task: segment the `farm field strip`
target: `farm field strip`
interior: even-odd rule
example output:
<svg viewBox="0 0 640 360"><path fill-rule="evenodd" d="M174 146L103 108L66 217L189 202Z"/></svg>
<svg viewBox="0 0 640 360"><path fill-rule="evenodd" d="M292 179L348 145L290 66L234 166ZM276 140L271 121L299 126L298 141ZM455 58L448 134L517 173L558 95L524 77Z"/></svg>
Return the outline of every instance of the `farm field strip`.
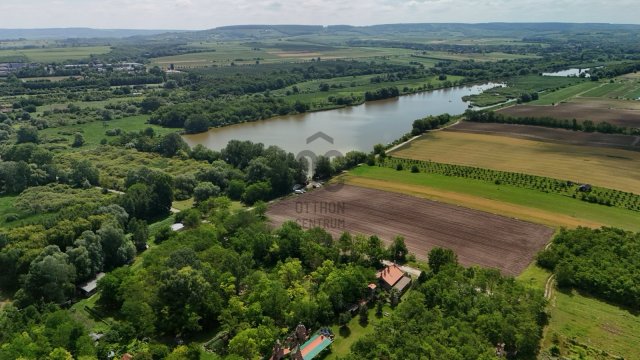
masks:
<svg viewBox="0 0 640 360"><path fill-rule="evenodd" d="M544 141L575 145L620 148L630 150L636 150L640 151L640 145L636 142L639 137L626 135L616 134L591 133L528 125L489 123L480 123L476 122L462 121L454 126L447 128L451 131L506 136L525 139Z"/></svg>
<svg viewBox="0 0 640 360"><path fill-rule="evenodd" d="M424 260L429 250L437 246L453 249L458 255L460 262L465 265L477 265L499 269L506 274L515 275L521 272L531 261L536 252L545 245L553 233L551 228L523 221L452 205L440 203L402 194L347 185L329 192L326 188L302 195L285 199L271 205L267 213L273 224L277 226L291 219L304 225L315 219L320 219L319 225L325 225L326 230L336 236L346 231L368 235L377 235L388 244L397 235L404 236L408 248L418 258ZM318 211L316 204L332 204L343 203L345 208L341 213L333 213Z"/></svg>
<svg viewBox="0 0 640 360"><path fill-rule="evenodd" d="M562 103L555 106L531 105L518 105L502 108L498 112L517 117L551 117L559 119L565 119L590 120L596 122L605 121L618 126L631 127L640 127L640 102L610 99L592 98L586 98L581 97L572 99L569 103Z"/></svg>
<svg viewBox="0 0 640 360"><path fill-rule="evenodd" d="M384 167L362 166L352 170L342 178L348 184L401 193L453 204L555 227L562 226L573 228L579 226L598 227L607 225L640 232L640 223L638 223L638 213L630 210L593 204L561 195L543 192L506 185L499 185L486 181L448 176L430 173L410 173Z"/></svg>
<svg viewBox="0 0 640 360"><path fill-rule="evenodd" d="M596 89L603 84L596 82L585 82L565 88L556 91L543 93L538 100L531 102L531 104L543 105L547 105L556 104L571 98L582 95L586 92Z"/></svg>
<svg viewBox="0 0 640 360"><path fill-rule="evenodd" d="M464 133L446 130L427 134L392 153L395 157L493 169L497 170L529 174L572 181L578 183L586 183L623 191L638 193L640 188L640 152L608 148L593 148L584 146L568 145L491 135Z"/></svg>

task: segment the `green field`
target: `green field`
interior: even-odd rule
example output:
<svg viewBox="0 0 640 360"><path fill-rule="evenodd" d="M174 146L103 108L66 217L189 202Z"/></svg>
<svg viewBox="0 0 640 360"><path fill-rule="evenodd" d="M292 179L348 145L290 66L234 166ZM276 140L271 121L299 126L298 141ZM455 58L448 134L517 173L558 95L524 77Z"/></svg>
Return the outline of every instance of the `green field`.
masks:
<svg viewBox="0 0 640 360"><path fill-rule="evenodd" d="M533 75L520 76L509 79L506 87L490 89L480 94L469 96L468 99L476 106L485 107L505 102L511 99L515 99L519 97L524 93L530 93L548 91L555 91L572 85L584 83L585 79L575 78L557 77Z"/></svg>
<svg viewBox="0 0 640 360"><path fill-rule="evenodd" d="M596 97L611 98L630 99L635 100L640 98L640 81L633 79L621 77L622 78L617 78L615 82L603 84L602 86L585 93L581 96L588 97Z"/></svg>
<svg viewBox="0 0 640 360"><path fill-rule="evenodd" d="M360 166L349 172L345 181L357 185L375 187L387 190L407 193L440 201L452 203L481 210L555 226L563 226L574 227L580 225L591 226L610 225L640 232L640 222L638 222L638 213L633 211L589 203L564 196L505 185L496 185L491 182L433 174L419 173L415 174L383 167Z"/></svg>
<svg viewBox="0 0 640 360"><path fill-rule="evenodd" d="M152 59L152 64L167 68L168 64L173 64L177 68L193 68L217 65L218 66L225 66L233 63L237 65L246 64L254 64L257 60L261 63L274 63L307 61L318 58L325 59L350 59L404 56L415 52L409 49L370 47L327 46L300 42L288 42L284 45L274 42L256 43L258 44L233 42L217 43L207 43L197 44L198 47L206 49L202 52L162 57Z"/></svg>
<svg viewBox="0 0 640 360"><path fill-rule="evenodd" d="M66 60L79 60L87 58L91 55L98 55L108 53L112 49L108 46L87 46L85 47L56 47L50 48L48 47L35 49L13 50L0 50L0 57L8 57L25 56L29 62L45 63L62 62Z"/></svg>
<svg viewBox="0 0 640 360"><path fill-rule="evenodd" d="M84 124L65 126L54 128L49 128L41 131L40 133L44 140L54 138L64 138L68 140L62 144L70 145L73 140L75 132L82 134L85 140L85 145L77 149L84 150L89 148L93 148L99 145L102 139L110 140L111 138L105 135L106 130L119 128L126 132L143 130L149 127L153 128L157 135L163 135L175 131L175 129L165 128L156 125L146 124L149 116L145 115L139 115L105 122L100 121L96 121Z"/></svg>
<svg viewBox="0 0 640 360"><path fill-rule="evenodd" d="M422 57L440 60L451 60L460 61L471 60L483 62L488 61L492 61L509 60L531 58L538 58L534 55L530 55L512 54L499 52L477 53L452 53L440 51L431 51L420 54L421 58Z"/></svg>
<svg viewBox="0 0 640 360"><path fill-rule="evenodd" d="M598 90L602 84L598 82L591 81L589 82L585 82L558 90L541 94L539 100L533 101L529 104L542 105L550 105L559 103L567 100L576 96L582 95L587 96L588 92Z"/></svg>
<svg viewBox="0 0 640 360"><path fill-rule="evenodd" d="M545 354L555 342L560 348L563 356L573 356L570 358L607 359L612 359L616 356L621 356L627 359L635 359L640 358L640 348L636 345L640 343L640 316L632 313L627 310L574 291L560 291L552 287L551 297L549 304L550 321L545 330L545 336L542 343L542 350ZM539 289L544 289L548 278L551 274L547 271L537 266L532 264L517 279Z"/></svg>
<svg viewBox="0 0 640 360"><path fill-rule="evenodd" d="M332 96L337 97L360 96L364 102L364 93L368 91L374 91L380 88L387 87L397 87L401 94L407 94L417 92L419 87L426 88L430 84L436 89L444 86L445 81L453 82L463 79L459 76L447 76L447 80L439 81L437 75L419 79L412 79L378 83L373 83L369 80L378 75L365 75L361 76L343 77L338 78L307 81L293 85L298 87L300 93L296 94L291 94L293 86L273 92L275 94L282 96L287 96L287 100L294 102L299 101L310 104L312 110L325 109L327 104L334 105L329 103L328 97ZM334 86L327 91L320 91L319 86L323 83Z"/></svg>

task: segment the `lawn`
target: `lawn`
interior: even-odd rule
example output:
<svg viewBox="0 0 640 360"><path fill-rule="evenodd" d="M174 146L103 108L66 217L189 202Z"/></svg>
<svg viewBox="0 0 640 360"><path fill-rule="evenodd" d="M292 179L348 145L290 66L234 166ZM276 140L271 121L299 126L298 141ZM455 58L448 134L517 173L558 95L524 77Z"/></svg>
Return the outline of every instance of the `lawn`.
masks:
<svg viewBox="0 0 640 360"><path fill-rule="evenodd" d="M99 145L102 139L112 140L111 138L105 135L106 130L119 128L127 132L144 130L149 127L153 128L157 135L163 135L171 132L175 132L175 129L165 128L155 125L147 124L149 117L148 115L140 115L111 120L106 122L98 121L91 122L84 124L72 125L45 129L39 132L46 142L46 138L66 138L69 145L73 140L75 132L82 134L85 140L85 145L77 149L84 150L89 148L93 148Z"/></svg>
<svg viewBox="0 0 640 360"><path fill-rule="evenodd" d="M26 56L30 62L45 63L62 62L66 60L79 60L87 58L91 55L98 55L108 53L112 49L108 46L90 46L86 47L49 47L33 49L9 50L0 50L0 57Z"/></svg>
<svg viewBox="0 0 640 360"><path fill-rule="evenodd" d="M623 209L594 204L560 195L506 185L497 185L486 181L446 176L437 174L413 173L382 167L361 166L349 172L344 178L346 183L385 190L399 192L512 217L556 227L560 226L575 227L580 225L596 227L603 225L615 226L631 230L640 231L637 212Z"/></svg>
<svg viewBox="0 0 640 360"><path fill-rule="evenodd" d="M393 152L393 156L405 158L479 167L505 171L543 176L564 180L570 180L576 183L588 183L606 188L638 193L640 186L640 152L609 148L580 146L521 139L490 135L441 131L429 133Z"/></svg>
<svg viewBox="0 0 640 360"><path fill-rule="evenodd" d="M326 357L323 357L324 360L334 360L346 356L350 351L351 346L359 339L365 336L373 333L375 326L382 318L378 318L375 314L375 306L372 304L369 310L368 323L364 324L360 323L360 319L359 314L353 317L346 327L341 327L338 325L333 325L331 329L335 335L334 341L330 348L331 350ZM383 308L383 313L389 313L393 310L387 304Z"/></svg>

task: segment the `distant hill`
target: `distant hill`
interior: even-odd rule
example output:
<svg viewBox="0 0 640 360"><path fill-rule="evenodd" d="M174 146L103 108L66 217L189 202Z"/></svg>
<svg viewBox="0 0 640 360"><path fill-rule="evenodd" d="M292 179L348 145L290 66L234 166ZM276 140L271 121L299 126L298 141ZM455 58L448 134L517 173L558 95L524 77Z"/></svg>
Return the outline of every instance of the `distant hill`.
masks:
<svg viewBox="0 0 640 360"><path fill-rule="evenodd" d="M9 39L57 39L80 38L121 38L135 36L151 36L171 32L178 32L174 30L150 30L128 29L104 29L82 28L47 28L45 29L0 29L0 39L8 40Z"/></svg>

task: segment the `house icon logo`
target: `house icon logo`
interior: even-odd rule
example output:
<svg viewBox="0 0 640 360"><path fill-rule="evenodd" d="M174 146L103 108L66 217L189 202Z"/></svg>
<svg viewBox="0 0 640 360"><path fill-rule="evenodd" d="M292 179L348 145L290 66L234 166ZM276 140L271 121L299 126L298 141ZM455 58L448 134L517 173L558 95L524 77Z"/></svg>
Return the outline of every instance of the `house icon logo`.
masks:
<svg viewBox="0 0 640 360"><path fill-rule="evenodd" d="M328 135L320 131L319 131L306 139L306 144L311 144L309 143L313 142L318 139L322 139L328 142L329 143L334 144L334 139Z"/></svg>

